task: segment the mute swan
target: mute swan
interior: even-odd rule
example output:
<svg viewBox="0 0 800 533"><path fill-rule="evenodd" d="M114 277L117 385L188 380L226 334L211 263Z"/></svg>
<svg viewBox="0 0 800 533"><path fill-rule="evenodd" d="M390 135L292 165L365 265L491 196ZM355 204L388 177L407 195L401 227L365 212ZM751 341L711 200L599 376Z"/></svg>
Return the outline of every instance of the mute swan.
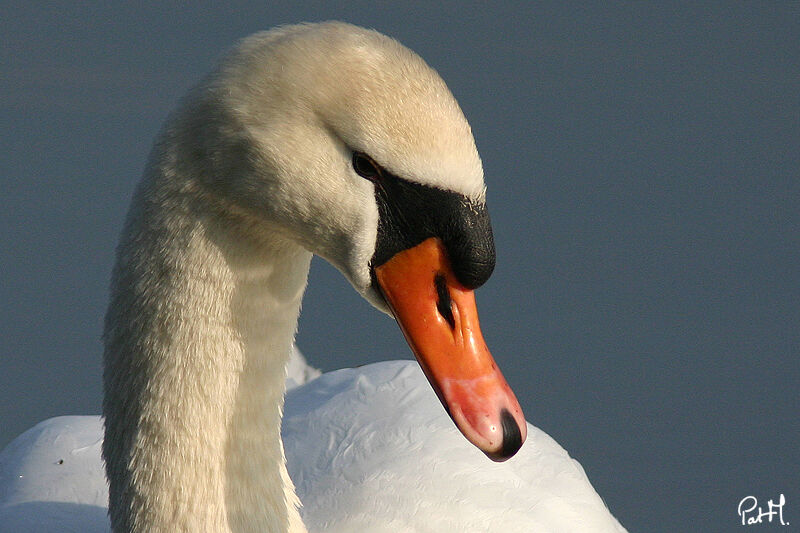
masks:
<svg viewBox="0 0 800 533"><path fill-rule="evenodd" d="M553 441L525 423L519 404L495 365L480 334L472 291L487 279L494 267L494 247L485 203L482 166L468 124L442 79L414 53L379 33L339 22L282 27L244 39L186 99L161 133L131 207L119 247L105 329L104 403L105 431L102 449L109 485L109 514L114 532L208 531L304 532L298 499L286 465L280 433L286 368L312 252L337 266L359 293L379 309L394 315L439 399L462 434L488 457L500 462L516 454L530 431L533 440L516 463L495 464L458 442L432 394L419 388L422 373L400 362L329 374L291 392L297 403L287 403L288 450L295 481L324 511L305 513L315 528L333 531L552 530L621 531L576 464ZM462 509L472 495L481 501L477 517ZM369 487L359 508L353 503L353 487ZM376 419L364 419L369 406L381 406ZM426 484L426 477L442 478L444 486Z"/></svg>

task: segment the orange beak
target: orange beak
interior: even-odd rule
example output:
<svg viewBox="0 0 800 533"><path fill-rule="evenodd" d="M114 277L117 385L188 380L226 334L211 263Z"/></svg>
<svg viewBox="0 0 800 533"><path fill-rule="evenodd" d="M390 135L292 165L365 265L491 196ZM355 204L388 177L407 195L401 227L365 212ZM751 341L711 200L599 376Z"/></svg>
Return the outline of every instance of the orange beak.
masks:
<svg viewBox="0 0 800 533"><path fill-rule="evenodd" d="M496 365L481 334L473 291L460 284L454 275L442 242L436 238L430 238L416 246L400 252L374 271L384 296L424 372L448 413L464 436L494 461L504 461L516 453L526 438L526 423L519 403Z"/></svg>

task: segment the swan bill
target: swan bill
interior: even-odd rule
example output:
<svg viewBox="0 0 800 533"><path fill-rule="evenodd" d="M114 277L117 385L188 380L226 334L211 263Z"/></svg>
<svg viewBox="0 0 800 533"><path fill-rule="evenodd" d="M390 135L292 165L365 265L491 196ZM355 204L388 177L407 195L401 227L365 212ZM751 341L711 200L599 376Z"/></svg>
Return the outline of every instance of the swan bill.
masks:
<svg viewBox="0 0 800 533"><path fill-rule="evenodd" d="M454 274L442 241L437 238L430 238L417 245L400 252L375 269L375 276L385 298L423 370L446 410L464 436L494 461L503 461L516 454L526 437L526 424L520 405L493 359L480 330L474 292L460 283Z"/></svg>

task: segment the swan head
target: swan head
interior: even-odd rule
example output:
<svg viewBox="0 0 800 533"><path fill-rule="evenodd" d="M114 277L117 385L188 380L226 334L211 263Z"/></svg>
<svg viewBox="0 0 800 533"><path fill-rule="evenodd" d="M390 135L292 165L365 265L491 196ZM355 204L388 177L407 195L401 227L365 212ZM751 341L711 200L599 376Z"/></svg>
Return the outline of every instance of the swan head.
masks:
<svg viewBox="0 0 800 533"><path fill-rule="evenodd" d="M185 128L205 165L196 174L206 193L254 221L249 231L280 233L333 264L362 296L378 308L394 315L441 400L463 434L492 458L505 459L514 454L524 441L526 424L518 403L493 361L480 334L472 291L488 278L494 266L494 246L485 200L483 170L470 128L458 104L441 78L416 54L383 34L342 23L331 22L284 27L247 38L231 51L185 103Z"/></svg>

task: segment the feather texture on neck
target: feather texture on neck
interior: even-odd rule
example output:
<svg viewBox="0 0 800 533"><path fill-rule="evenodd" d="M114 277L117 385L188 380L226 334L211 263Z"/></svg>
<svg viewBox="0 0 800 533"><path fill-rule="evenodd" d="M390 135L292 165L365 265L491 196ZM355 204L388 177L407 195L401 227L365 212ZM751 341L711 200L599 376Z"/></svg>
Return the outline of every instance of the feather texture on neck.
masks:
<svg viewBox="0 0 800 533"><path fill-rule="evenodd" d="M114 531L303 531L293 486L286 471L280 435L285 369L306 282L311 254L276 233L256 232L246 215L223 211L194 179L175 180L177 161L187 161L180 142L159 143L145 178L137 191L120 244L105 332L105 415L107 430L103 453L111 480L110 511Z"/></svg>

